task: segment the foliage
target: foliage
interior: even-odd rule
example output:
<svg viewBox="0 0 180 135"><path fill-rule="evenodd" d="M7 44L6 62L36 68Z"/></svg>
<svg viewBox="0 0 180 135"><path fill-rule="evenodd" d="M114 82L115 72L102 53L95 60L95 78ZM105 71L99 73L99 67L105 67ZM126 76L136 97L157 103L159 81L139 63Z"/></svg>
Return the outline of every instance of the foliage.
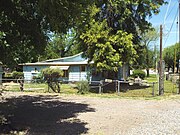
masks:
<svg viewBox="0 0 180 135"><path fill-rule="evenodd" d="M163 58L165 62L165 66L168 68L168 72L171 67L173 70L174 73L174 66L175 52L176 50L176 58L177 62L176 60L176 66L178 70L178 59L180 59L180 53L179 48L180 48L178 43L175 43L177 44L164 48L163 53Z"/></svg>
<svg viewBox="0 0 180 135"><path fill-rule="evenodd" d="M0 17L1 15L0 22L0 59L3 63L4 64L10 66L8 67L13 67L19 63L29 62L36 61L37 59L37 54L41 54L43 51L47 41L47 35L45 34L47 30L47 22L46 24L43 16L42 16L38 10L38 1L36 0L32 1L24 0L26 1L14 0L16 1L12 0L5 1L7 0L1 0L0 3Z"/></svg>
<svg viewBox="0 0 180 135"><path fill-rule="evenodd" d="M124 62L131 61L133 57L132 56L136 53L133 47L132 41L132 35L127 33L120 30L118 30L115 34L111 34L112 29L108 28L107 23L106 21L100 22L92 19L89 23L90 28L86 30L86 32L81 35L81 39L83 40L86 45L87 51L86 50L86 55L89 59L89 61L93 61L95 66L97 67L97 70L101 70L105 69L109 70L113 70L117 71L119 66L122 66L123 61ZM91 16L93 17L96 13L97 12L92 12ZM98 10L95 6L93 11L98 11Z"/></svg>
<svg viewBox="0 0 180 135"><path fill-rule="evenodd" d="M19 79L22 78L20 79L24 78L24 73L22 72L13 71L12 74L12 78L15 79Z"/></svg>
<svg viewBox="0 0 180 135"><path fill-rule="evenodd" d="M70 31L66 33L68 34L58 34L54 33L50 36L52 36L51 39L47 45L45 49L45 51L41 57L40 55L41 59L42 60L52 59L56 58L68 56L77 54L78 53L79 53L78 49L76 49L77 45L75 39L75 35L76 35L74 30L72 29L70 30L68 30Z"/></svg>
<svg viewBox="0 0 180 135"><path fill-rule="evenodd" d="M142 53L139 54L139 58L137 59L139 59L138 63L140 66L140 68L146 68L148 78L149 76L149 68L154 67L155 67L157 58L156 55L157 52L156 47L156 43L159 37L159 34L157 29L153 28L152 28L148 30L147 30L143 33L140 32L141 38ZM154 47L154 50L152 50L152 47Z"/></svg>
<svg viewBox="0 0 180 135"><path fill-rule="evenodd" d="M46 68L41 71L43 75L45 80L47 81L48 85L54 92L58 92L59 94L60 90L60 87L58 79L63 76L63 71L61 69L57 68Z"/></svg>
<svg viewBox="0 0 180 135"><path fill-rule="evenodd" d="M141 79L144 79L146 74L145 73L144 71L140 70L134 70L132 76L133 77L135 78L139 76Z"/></svg>
<svg viewBox="0 0 180 135"><path fill-rule="evenodd" d="M88 93L90 89L88 81L81 81L77 83L77 85L78 93L83 94Z"/></svg>
<svg viewBox="0 0 180 135"><path fill-rule="evenodd" d="M81 49L85 52L85 56L89 58L90 61L93 60L95 65L97 66L99 70L105 69L110 70L116 69L124 63L130 63L137 58L137 54L139 55L141 51L142 47L140 44L141 37L140 36L139 31L141 31L141 34L151 27L150 24L146 21L146 17L152 15L152 12L157 12L160 5L165 2L163 1L135 1L137 2L131 1L108 1L98 2L91 6L87 8L86 12L90 15L83 21L83 25L79 25L84 29L77 30L80 36L81 45Z"/></svg>
<svg viewBox="0 0 180 135"><path fill-rule="evenodd" d="M78 51L82 51L86 52L89 48L91 53L85 56L92 60L94 49L97 48L96 51L101 50L101 53L105 52L102 46L108 46L106 49L114 50L112 54L107 54L107 58L115 55L119 57L127 57L125 56L118 56L120 52L128 55L127 58L130 58L132 49L138 51L140 46L138 44L140 40L138 29L142 32L150 27L150 23L146 19L147 17L151 17L153 13L159 13L159 7L165 3L165 0L155 0L151 1L139 0L135 1L131 0L106 1L84 0L36 0L31 1L27 0L8 0L10 1L2 0L0 2L0 12L1 16L0 21L0 60L5 64L12 67L18 63L31 62L35 62L43 53L48 40L48 34L52 32L59 33L67 33L72 27L76 32L76 36L80 46ZM94 40L102 40L102 42L98 41L95 47L89 47L90 43L87 47L86 37L88 33L88 29L93 32L93 35L96 35L95 28L99 28L96 26L100 24L99 31L102 35L104 30L105 36L101 35ZM114 65L117 60L122 58L109 58L105 59L103 55L99 55L103 57L103 58L99 57L97 61L99 68L111 68L107 64L113 61ZM94 11L93 6L97 7L98 11L93 16L89 15ZM91 29L93 22L96 22L95 27ZM72 51L78 49L74 45ZM108 35L111 37L102 39ZM122 63L122 61L118 61L118 65ZM106 63L101 63L102 59ZM116 43L122 40L122 43ZM127 49L127 53L123 51ZM66 52L66 47L63 48ZM130 59L126 59L127 62ZM118 38L122 36L119 40Z"/></svg>
<svg viewBox="0 0 180 135"><path fill-rule="evenodd" d="M3 78L12 78L12 73L4 73L3 76Z"/></svg>

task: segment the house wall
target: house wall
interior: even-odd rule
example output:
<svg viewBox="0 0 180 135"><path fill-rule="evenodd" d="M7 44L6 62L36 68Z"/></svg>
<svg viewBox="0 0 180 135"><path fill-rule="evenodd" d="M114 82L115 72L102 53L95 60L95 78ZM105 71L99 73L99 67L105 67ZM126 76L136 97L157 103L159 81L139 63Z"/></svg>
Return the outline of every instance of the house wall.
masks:
<svg viewBox="0 0 180 135"><path fill-rule="evenodd" d="M65 80L72 81L76 81L87 80L87 66L85 66L85 71L81 71L81 66L79 65L75 65L77 66L70 66L68 70L68 78L64 78ZM24 79L28 81L32 80L33 76L35 76L39 74L42 69L48 67L46 66L23 66ZM36 72L35 70L36 67Z"/></svg>
<svg viewBox="0 0 180 135"><path fill-rule="evenodd" d="M78 66L70 66L69 71L69 81L78 81L87 80L87 66L85 66L85 71L81 71L81 66L77 65Z"/></svg>
<svg viewBox="0 0 180 135"><path fill-rule="evenodd" d="M46 68L48 66L23 66L24 79L29 81L32 80L33 76L37 76L43 68Z"/></svg>

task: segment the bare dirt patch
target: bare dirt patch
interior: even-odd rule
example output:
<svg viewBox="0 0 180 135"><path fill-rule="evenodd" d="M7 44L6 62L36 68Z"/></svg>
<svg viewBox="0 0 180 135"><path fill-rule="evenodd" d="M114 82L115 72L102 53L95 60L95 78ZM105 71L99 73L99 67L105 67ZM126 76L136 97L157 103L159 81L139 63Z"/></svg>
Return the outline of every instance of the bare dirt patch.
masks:
<svg viewBox="0 0 180 135"><path fill-rule="evenodd" d="M18 92L4 92L3 95L4 99L0 100L0 115L5 117L6 120L5 123L0 125L0 134L8 134L12 133L16 134L21 133L21 134L40 135L77 135L81 134L100 135L122 135L157 134L165 134L180 135L180 100L143 100L121 99L117 99L97 98L73 95L67 95L47 94L28 93Z"/></svg>

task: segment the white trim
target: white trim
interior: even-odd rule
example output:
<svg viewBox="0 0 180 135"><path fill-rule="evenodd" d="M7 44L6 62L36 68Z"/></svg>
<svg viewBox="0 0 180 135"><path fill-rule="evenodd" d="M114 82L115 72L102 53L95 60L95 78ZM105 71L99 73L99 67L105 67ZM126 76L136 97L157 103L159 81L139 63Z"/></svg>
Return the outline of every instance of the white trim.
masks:
<svg viewBox="0 0 180 135"><path fill-rule="evenodd" d="M63 66L78 65L87 65L88 64L88 60L84 60L86 61L74 62L49 62L43 63L39 62L35 63L30 63L18 64L20 65L27 66L25 65L30 66L44 66L42 65L47 66Z"/></svg>
<svg viewBox="0 0 180 135"><path fill-rule="evenodd" d="M58 68L62 70L68 70L69 66L50 66L50 68Z"/></svg>

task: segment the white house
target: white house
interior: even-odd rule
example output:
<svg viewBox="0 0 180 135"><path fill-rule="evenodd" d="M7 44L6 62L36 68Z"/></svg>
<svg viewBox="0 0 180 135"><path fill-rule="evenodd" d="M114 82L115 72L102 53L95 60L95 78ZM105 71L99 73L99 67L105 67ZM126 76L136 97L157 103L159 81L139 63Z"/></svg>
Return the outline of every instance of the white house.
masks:
<svg viewBox="0 0 180 135"><path fill-rule="evenodd" d="M84 80L97 81L105 79L116 79L120 80L126 76L128 75L128 67L129 66L125 65L121 68L120 67L118 72L108 71L104 71L100 73L93 70L97 67L91 68L90 67L88 61L88 59L82 57L82 53L80 53L78 54L73 56L55 59L52 59L34 63L29 63L19 64L23 66L23 71L25 80L32 80L33 78L33 76L37 76L43 68L49 67L52 68L59 68L63 70L64 71L64 75L61 79L68 81L79 81Z"/></svg>

